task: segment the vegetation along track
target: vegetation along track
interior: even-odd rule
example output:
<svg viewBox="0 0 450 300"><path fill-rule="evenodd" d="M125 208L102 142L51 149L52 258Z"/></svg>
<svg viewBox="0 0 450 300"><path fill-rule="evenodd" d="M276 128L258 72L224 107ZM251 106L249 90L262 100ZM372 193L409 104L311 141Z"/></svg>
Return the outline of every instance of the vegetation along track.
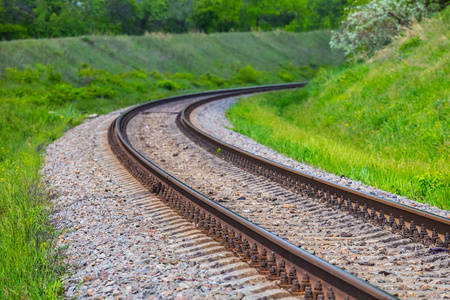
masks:
<svg viewBox="0 0 450 300"><path fill-rule="evenodd" d="M116 154L138 179L183 215L226 247L283 286L287 286L294 293L308 299L311 290L314 297L321 298L320 294L324 293L324 298L376 299L407 296L412 297L445 298L448 287L449 257L444 248L448 246L448 220L358 192L273 163L222 143L196 129L189 120L190 115L199 106L207 102L248 93L299 87L304 84L271 86L204 93L171 98L144 104L125 113L111 126L109 140ZM314 256L311 252L387 291L390 295ZM175 120L182 131L214 154L199 151L198 147L179 132ZM183 106L190 102L196 102L179 113ZM219 157L232 162L241 168L223 162ZM334 296L326 294L329 288L333 290ZM199 192L189 188L186 184L196 187ZM427 253L431 245L434 253ZM215 202L201 194L209 195ZM231 197L220 197L228 193ZM425 224L418 228L414 224ZM255 223L250 223L244 217Z"/></svg>

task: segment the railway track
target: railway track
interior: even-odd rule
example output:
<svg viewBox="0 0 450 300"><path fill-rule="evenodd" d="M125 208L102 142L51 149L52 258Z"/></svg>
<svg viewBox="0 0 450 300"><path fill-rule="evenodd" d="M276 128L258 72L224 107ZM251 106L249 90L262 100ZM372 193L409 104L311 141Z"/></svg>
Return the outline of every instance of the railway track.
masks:
<svg viewBox="0 0 450 300"><path fill-rule="evenodd" d="M138 180L159 196L167 204L228 250L289 291L295 296L332 299L390 299L395 296L414 298L428 297L445 298L449 273L449 258L447 253L427 254L430 246L436 252L443 252L448 243L449 220L352 190L276 164L225 144L204 133L190 122L191 115L203 105L211 101L251 93L303 86L301 84L212 92L171 98L138 106L121 116L110 128L109 137L113 150ZM212 154L201 154L196 146L180 133L179 129ZM208 170L211 175L186 170L187 165L196 170ZM273 218L274 210L278 219L268 223L267 218ZM383 291L358 278L364 279L383 289ZM185 107L179 115L181 108L190 102L194 104ZM149 139L159 142L149 146ZM154 123L145 125L144 120L150 120ZM189 188L186 184L196 187L198 191ZM317 255L334 264L329 264ZM176 175L179 180L166 172Z"/></svg>

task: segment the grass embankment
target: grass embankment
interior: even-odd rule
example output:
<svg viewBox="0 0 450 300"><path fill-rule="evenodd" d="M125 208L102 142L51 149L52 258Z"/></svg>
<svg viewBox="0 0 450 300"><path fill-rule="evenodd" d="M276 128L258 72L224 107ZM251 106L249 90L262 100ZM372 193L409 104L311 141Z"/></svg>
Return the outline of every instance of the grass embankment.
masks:
<svg viewBox="0 0 450 300"><path fill-rule="evenodd" d="M58 234L49 223L49 198L40 184L39 169L42 163L45 146L59 137L69 128L79 124L88 114L95 113L101 114L130 105L175 94L211 89L306 79L315 73L314 66L335 64L343 59L340 54L331 54L327 47L328 32L298 34L274 32L270 33L249 33L201 35L153 35L142 37L88 37L46 40L26 40L0 43L0 263L0 298L15 299L31 299L54 298L62 295L60 279L64 267L52 241Z"/></svg>
<svg viewBox="0 0 450 300"><path fill-rule="evenodd" d="M370 60L339 67L320 73L305 89L266 95L259 95L243 99L228 110L227 115L236 130L286 155L336 174L359 180L367 184L446 209L450 209L450 154L449 150L450 118L450 7L434 18L414 27L412 31L400 37L389 47L379 52Z"/></svg>
<svg viewBox="0 0 450 300"><path fill-rule="evenodd" d="M76 73L81 64L89 63L96 69L103 69L111 73L125 72L135 69L150 72L156 70L162 73L188 72L195 76L205 75L209 73L226 78L233 76L236 68L240 68L248 64L260 71L267 71L273 73L291 64L297 67L307 65L311 66L334 65L342 62L343 57L339 54L330 53L328 43L330 36L330 32L308 32L300 34L278 31L273 32L219 33L207 35L198 33L188 34L154 34L133 37L123 36L116 37L102 36L90 36L70 38L31 40L14 41L0 43L0 75L5 75L5 68L17 67L22 68L40 63L44 65L52 65L56 71L61 71L65 77Z"/></svg>

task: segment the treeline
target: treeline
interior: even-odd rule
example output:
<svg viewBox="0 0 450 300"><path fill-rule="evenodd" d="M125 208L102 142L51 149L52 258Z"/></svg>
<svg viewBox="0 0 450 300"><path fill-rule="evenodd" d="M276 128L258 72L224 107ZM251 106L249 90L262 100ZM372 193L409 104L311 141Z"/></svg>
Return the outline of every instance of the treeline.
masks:
<svg viewBox="0 0 450 300"><path fill-rule="evenodd" d="M0 40L73 36L88 34L118 34L141 35L147 32L165 32L180 33L192 31L200 31L208 33L217 32L261 30L265 31L279 28L296 32L327 28L334 28L338 26L342 9L351 0L194 0L40 0L0 0Z"/></svg>

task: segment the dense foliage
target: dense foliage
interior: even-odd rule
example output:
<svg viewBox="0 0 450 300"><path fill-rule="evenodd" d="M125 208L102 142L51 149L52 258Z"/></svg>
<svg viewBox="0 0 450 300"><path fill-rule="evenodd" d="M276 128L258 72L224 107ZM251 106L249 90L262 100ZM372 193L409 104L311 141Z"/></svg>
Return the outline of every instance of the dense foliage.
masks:
<svg viewBox="0 0 450 300"><path fill-rule="evenodd" d="M269 30L280 28L296 32L336 27L339 23L340 13L348 0L283 0L279 1L271 0L83 0L79 1L65 0L0 0L0 40L72 36L97 33L141 35L147 32L160 31L178 33L191 31L218 32L260 30Z"/></svg>
<svg viewBox="0 0 450 300"><path fill-rule="evenodd" d="M381 49L392 41L393 37L400 33L406 27L410 27L415 20L419 21L431 15L444 5L444 1L432 0L374 0L367 3L363 0L350 8L346 19L341 25L339 30L334 31L330 44L332 48L343 50L348 55L371 55L377 50Z"/></svg>

